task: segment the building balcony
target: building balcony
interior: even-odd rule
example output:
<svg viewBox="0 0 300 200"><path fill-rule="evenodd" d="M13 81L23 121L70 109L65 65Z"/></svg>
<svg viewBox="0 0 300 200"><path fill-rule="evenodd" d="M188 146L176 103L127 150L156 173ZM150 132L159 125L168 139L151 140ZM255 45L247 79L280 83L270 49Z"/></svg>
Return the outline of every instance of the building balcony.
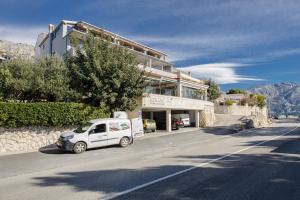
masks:
<svg viewBox="0 0 300 200"><path fill-rule="evenodd" d="M145 94L142 98L142 108L145 109L164 109L185 110L204 110L205 106L214 106L212 102L202 100L185 98L181 97L152 94Z"/></svg>
<svg viewBox="0 0 300 200"><path fill-rule="evenodd" d="M153 68L143 65L139 64L138 67L140 69L145 71L148 76L159 77L159 78L162 77L168 78L170 79L177 80L177 75L171 72L162 70L160 69Z"/></svg>

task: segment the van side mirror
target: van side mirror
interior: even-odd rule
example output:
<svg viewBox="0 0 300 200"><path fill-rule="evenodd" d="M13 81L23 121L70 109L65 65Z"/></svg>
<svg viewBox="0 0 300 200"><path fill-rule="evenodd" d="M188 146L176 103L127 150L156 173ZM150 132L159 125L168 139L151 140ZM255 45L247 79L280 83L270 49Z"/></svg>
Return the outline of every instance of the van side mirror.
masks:
<svg viewBox="0 0 300 200"><path fill-rule="evenodd" d="M93 134L94 133L94 129L93 129L89 131L89 134Z"/></svg>

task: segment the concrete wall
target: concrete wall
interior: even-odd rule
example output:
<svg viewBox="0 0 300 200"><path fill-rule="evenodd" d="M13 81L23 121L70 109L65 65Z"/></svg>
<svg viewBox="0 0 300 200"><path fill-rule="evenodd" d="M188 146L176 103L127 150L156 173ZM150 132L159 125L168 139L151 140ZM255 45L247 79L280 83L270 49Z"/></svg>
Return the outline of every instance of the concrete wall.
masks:
<svg viewBox="0 0 300 200"><path fill-rule="evenodd" d="M37 151L41 148L55 143L59 137L62 132L69 131L75 128L73 127L56 128L40 127L32 127L16 128L8 129L0 127L0 152L26 152Z"/></svg>
<svg viewBox="0 0 300 200"><path fill-rule="evenodd" d="M62 25L64 24L60 25L56 31L56 36L57 37L53 38L52 45L52 50L54 54L54 55L61 56L65 55L67 50L67 44L66 37L64 37L66 30L66 25Z"/></svg>

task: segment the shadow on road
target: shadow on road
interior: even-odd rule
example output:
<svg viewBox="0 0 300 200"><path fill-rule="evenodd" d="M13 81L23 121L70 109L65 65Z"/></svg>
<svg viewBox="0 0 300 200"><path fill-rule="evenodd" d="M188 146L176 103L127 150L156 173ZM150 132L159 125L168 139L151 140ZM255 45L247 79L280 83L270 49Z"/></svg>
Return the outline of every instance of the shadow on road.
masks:
<svg viewBox="0 0 300 200"><path fill-rule="evenodd" d="M300 171L300 158L288 155L272 154L257 154L251 155L237 154L215 162L213 166L206 166L200 167L188 172L120 197L118 199L176 199L180 200L187 199L232 199L281 199L298 200L300 195ZM181 156L175 157L181 160L192 160L195 165L166 165L137 169L115 169L90 171L68 172L59 173L54 176L34 178L36 186L45 187L68 186L78 191L89 191L107 194L118 192L128 189L153 180L194 166L206 160L215 159L223 155L200 155L198 156Z"/></svg>
<svg viewBox="0 0 300 200"><path fill-rule="evenodd" d="M46 146L39 149L39 152L46 154L74 154L73 152L60 149L58 147L57 148L55 144L51 144L51 145ZM99 147L85 150L88 151L99 150L103 149L116 148L122 148L118 145L110 145L112 146Z"/></svg>
<svg viewBox="0 0 300 200"><path fill-rule="evenodd" d="M289 140L282 145L272 151L272 152L277 153L295 154L300 154L300 139L296 139L292 140L293 139Z"/></svg>

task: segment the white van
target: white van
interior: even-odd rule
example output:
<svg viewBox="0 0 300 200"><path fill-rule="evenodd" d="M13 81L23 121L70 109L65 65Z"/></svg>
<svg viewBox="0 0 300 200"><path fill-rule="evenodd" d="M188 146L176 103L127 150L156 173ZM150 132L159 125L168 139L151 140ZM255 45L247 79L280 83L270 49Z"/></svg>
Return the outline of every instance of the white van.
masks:
<svg viewBox="0 0 300 200"><path fill-rule="evenodd" d="M133 143L133 137L131 125L131 121L129 119L111 118L106 119L100 119L92 120L84 124L78 128L71 132L62 133L56 145L61 149L69 151L73 151L75 153L82 153L87 149L106 146L118 144L122 147L125 147Z"/></svg>

